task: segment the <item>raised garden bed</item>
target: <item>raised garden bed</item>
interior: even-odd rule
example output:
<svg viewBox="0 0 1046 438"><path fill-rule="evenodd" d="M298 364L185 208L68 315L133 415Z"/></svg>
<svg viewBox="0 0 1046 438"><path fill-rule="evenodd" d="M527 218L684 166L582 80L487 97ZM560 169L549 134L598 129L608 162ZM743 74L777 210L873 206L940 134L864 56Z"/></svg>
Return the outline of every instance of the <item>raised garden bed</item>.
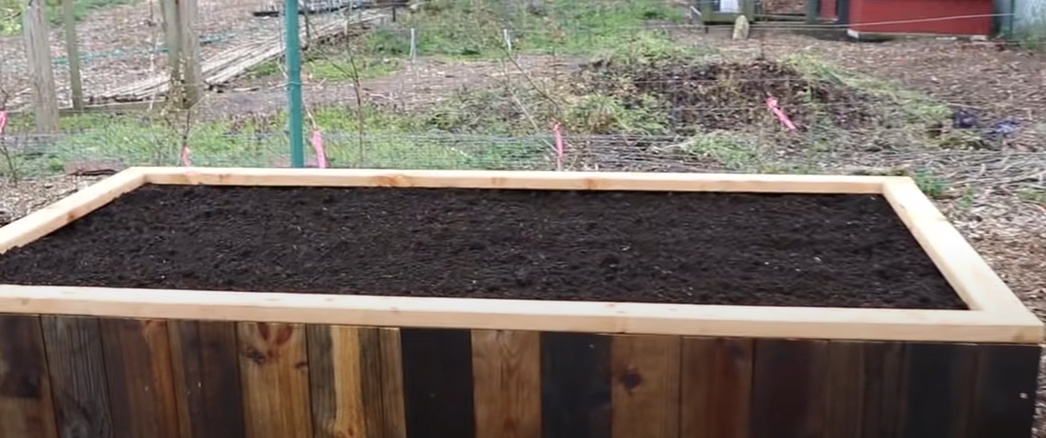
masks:
<svg viewBox="0 0 1046 438"><path fill-rule="evenodd" d="M908 178L819 176L339 170L132 168L0 229L0 422L0 436L231 437L800 437L963 436L1028 437L1033 414L1042 326Z"/></svg>

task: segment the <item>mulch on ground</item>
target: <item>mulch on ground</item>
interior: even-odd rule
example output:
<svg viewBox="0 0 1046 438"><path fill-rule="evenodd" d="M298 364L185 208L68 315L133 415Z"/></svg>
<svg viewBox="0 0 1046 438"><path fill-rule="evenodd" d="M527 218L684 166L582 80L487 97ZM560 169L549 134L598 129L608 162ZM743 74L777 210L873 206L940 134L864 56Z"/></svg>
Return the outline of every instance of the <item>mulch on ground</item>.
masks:
<svg viewBox="0 0 1046 438"><path fill-rule="evenodd" d="M459 190L440 189L317 188L146 186L38 241L0 256L0 283L19 284L426 296L754 305L963 309L963 304L881 197L862 195L777 195L690 193Z"/></svg>

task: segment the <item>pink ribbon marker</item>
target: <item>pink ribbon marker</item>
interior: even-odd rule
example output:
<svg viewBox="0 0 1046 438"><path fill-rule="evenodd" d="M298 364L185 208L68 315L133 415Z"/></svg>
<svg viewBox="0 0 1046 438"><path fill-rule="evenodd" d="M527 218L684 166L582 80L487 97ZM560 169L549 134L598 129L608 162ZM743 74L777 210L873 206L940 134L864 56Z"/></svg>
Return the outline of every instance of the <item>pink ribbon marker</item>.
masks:
<svg viewBox="0 0 1046 438"><path fill-rule="evenodd" d="M6 125L7 119L7 111L0 110L0 134L3 134Z"/></svg>
<svg viewBox="0 0 1046 438"><path fill-rule="evenodd" d="M314 130L311 137L310 142L315 152L318 168L327 168L327 163L322 135L319 130Z"/></svg>
<svg viewBox="0 0 1046 438"><path fill-rule="evenodd" d="M790 131L796 130L795 126L789 118L784 113L778 106L778 102L776 98L769 96L766 102L768 107L776 116L781 123Z"/></svg>
<svg viewBox="0 0 1046 438"><path fill-rule="evenodd" d="M560 129L560 125L557 121L553 125L553 130L556 152L556 157L557 169L562 169L562 162L564 155L564 144L562 134Z"/></svg>
<svg viewBox="0 0 1046 438"><path fill-rule="evenodd" d="M181 162L184 167L191 167L190 155L191 151L187 146L182 148L181 154L180 159L181 157Z"/></svg>

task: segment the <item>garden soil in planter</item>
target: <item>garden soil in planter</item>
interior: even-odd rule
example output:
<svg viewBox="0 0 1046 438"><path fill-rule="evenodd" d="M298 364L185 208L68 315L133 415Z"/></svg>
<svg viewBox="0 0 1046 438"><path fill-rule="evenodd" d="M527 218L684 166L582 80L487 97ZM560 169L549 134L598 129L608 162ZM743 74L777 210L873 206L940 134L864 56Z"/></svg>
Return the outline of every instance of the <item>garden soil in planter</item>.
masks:
<svg viewBox="0 0 1046 438"><path fill-rule="evenodd" d="M446 189L169 186L146 185L29 245L0 255L0 284L357 294L398 296L746 305L934 309L967 309L881 195L826 195Z"/></svg>

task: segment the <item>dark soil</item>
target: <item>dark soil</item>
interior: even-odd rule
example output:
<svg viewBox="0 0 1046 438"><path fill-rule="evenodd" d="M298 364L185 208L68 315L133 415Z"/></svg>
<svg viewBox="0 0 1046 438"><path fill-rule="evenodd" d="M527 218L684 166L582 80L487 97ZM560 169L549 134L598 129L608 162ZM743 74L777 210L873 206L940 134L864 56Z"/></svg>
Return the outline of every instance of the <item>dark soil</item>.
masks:
<svg viewBox="0 0 1046 438"><path fill-rule="evenodd" d="M580 93L601 93L616 97L635 107L644 106L644 96L650 96L667 105L667 111L678 133L694 135L692 127L698 126L707 130L742 130L753 125L771 124L778 128L780 123L766 106L767 97L772 96L800 131L806 131L826 116L837 128L856 129L877 123L867 105L873 101L872 97L839 83L810 79L787 65L767 60L739 62L690 63L673 60L640 64L623 64L602 60L587 65L580 71L577 86Z"/></svg>
<svg viewBox="0 0 1046 438"><path fill-rule="evenodd" d="M774 195L701 193L502 191L364 188L262 188L146 186L38 241L0 256L0 283L21 284L392 295L753 305L966 309L963 304L881 197L864 195Z"/></svg>

